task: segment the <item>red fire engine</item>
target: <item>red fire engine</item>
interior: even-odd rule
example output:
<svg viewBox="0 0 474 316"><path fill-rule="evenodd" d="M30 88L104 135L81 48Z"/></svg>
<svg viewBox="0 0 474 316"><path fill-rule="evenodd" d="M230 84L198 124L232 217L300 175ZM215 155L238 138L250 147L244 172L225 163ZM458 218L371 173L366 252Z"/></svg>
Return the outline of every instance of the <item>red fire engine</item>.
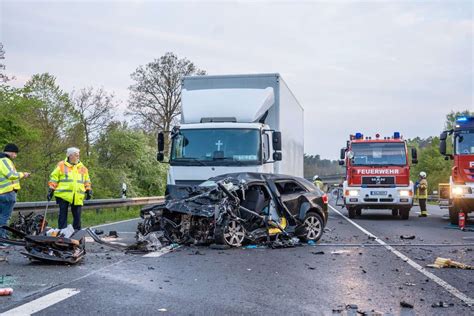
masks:
<svg viewBox="0 0 474 316"><path fill-rule="evenodd" d="M467 214L474 211L474 116L463 116L457 118L455 127L451 130L441 133L440 138L440 152L448 159L454 160L454 164L450 178L449 201L449 210L450 220L452 224L458 224L458 217L460 212ZM453 154L447 154L447 142L448 135L452 135L453 145Z"/></svg>
<svg viewBox="0 0 474 316"><path fill-rule="evenodd" d="M346 165L346 178L343 184L343 200L350 218L361 215L363 209L391 209L393 217L399 215L403 219L408 219L410 210L413 204L414 187L410 179L410 168L407 145L406 141L401 137L399 132L395 132L391 137L382 137L378 134L374 137L365 137L360 133L351 135L346 147L341 149L341 165ZM417 163L417 154L416 149L412 148L412 163Z"/></svg>

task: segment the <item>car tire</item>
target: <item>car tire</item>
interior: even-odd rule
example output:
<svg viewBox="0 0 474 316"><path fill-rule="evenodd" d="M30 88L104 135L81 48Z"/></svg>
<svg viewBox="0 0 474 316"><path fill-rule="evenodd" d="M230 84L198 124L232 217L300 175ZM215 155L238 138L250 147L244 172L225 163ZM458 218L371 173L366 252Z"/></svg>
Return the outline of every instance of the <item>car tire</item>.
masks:
<svg viewBox="0 0 474 316"><path fill-rule="evenodd" d="M348 208L348 217L352 219L356 217L356 212L355 208Z"/></svg>
<svg viewBox="0 0 474 316"><path fill-rule="evenodd" d="M399 210L397 209L392 209L392 216L397 217L399 216Z"/></svg>
<svg viewBox="0 0 474 316"><path fill-rule="evenodd" d="M458 225L459 223L459 212L458 208L454 207L450 207L449 209L449 213L450 223L454 225Z"/></svg>
<svg viewBox="0 0 474 316"><path fill-rule="evenodd" d="M361 216L362 214L362 210L361 209L357 209L356 212L356 216Z"/></svg>
<svg viewBox="0 0 474 316"><path fill-rule="evenodd" d="M400 210L399 208L399 213L402 220L407 220L409 219L409 215L410 209L408 208L401 208Z"/></svg>
<svg viewBox="0 0 474 316"><path fill-rule="evenodd" d="M244 241L246 236L246 232L244 227L239 221L232 219L225 219L215 230L215 236L216 242L220 244L224 244L233 247L240 247Z"/></svg>
<svg viewBox="0 0 474 316"><path fill-rule="evenodd" d="M322 216L315 212L308 212L305 216L302 226L302 232L301 237L306 241L311 241L316 242L322 237L324 229L324 222Z"/></svg>

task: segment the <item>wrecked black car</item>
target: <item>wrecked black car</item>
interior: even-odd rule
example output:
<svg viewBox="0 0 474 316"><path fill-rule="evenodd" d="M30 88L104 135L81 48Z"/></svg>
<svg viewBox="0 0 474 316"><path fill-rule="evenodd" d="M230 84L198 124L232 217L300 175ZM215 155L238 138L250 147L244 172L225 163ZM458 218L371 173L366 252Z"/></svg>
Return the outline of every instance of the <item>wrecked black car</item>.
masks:
<svg viewBox="0 0 474 316"><path fill-rule="evenodd" d="M138 225L137 237L160 231L167 242L181 244L210 244L214 243L237 247L245 243L276 243L285 244L285 241L293 241L298 238L304 241L317 241L321 238L328 218L327 207L327 196L310 182L301 178L283 175L255 173L233 173L212 178L197 186L169 186L164 204L150 206L141 210L141 216L144 220Z"/></svg>

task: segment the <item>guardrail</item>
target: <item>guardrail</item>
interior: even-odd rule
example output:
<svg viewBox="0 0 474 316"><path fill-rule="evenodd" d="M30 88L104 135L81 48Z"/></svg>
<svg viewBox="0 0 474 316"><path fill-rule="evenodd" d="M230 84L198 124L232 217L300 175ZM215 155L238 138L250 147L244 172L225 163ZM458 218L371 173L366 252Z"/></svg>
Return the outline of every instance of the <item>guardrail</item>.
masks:
<svg viewBox="0 0 474 316"><path fill-rule="evenodd" d="M95 209L97 210L109 208L117 208L135 206L140 206L160 203L164 201L164 196L157 196L155 197L125 198L113 199L100 199L84 201L83 209ZM20 202L15 204L13 213L24 212L28 212L41 213L45 211L47 204L48 206L48 213L55 213L59 210L58 206L55 201L40 201L36 202Z"/></svg>

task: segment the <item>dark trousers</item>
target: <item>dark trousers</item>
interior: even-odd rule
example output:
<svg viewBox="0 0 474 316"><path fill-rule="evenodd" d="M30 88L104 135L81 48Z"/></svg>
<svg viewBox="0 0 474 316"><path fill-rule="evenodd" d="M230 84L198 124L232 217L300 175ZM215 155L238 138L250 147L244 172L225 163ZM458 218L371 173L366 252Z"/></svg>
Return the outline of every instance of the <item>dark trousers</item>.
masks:
<svg viewBox="0 0 474 316"><path fill-rule="evenodd" d="M73 217L73 227L76 231L81 229L81 212L82 206L74 205L60 198L57 198L57 202L59 206L58 228L63 229L67 227L67 223L68 209L70 204L71 206L71 210Z"/></svg>
<svg viewBox="0 0 474 316"><path fill-rule="evenodd" d="M427 199L419 199L419 204L421 212L425 212L427 211L426 204Z"/></svg>
<svg viewBox="0 0 474 316"><path fill-rule="evenodd" d="M11 192L0 194L0 227L4 225L7 225L11 216L15 202L16 202L16 194L13 190ZM5 238L7 238L7 231L3 229L0 228L0 237Z"/></svg>

